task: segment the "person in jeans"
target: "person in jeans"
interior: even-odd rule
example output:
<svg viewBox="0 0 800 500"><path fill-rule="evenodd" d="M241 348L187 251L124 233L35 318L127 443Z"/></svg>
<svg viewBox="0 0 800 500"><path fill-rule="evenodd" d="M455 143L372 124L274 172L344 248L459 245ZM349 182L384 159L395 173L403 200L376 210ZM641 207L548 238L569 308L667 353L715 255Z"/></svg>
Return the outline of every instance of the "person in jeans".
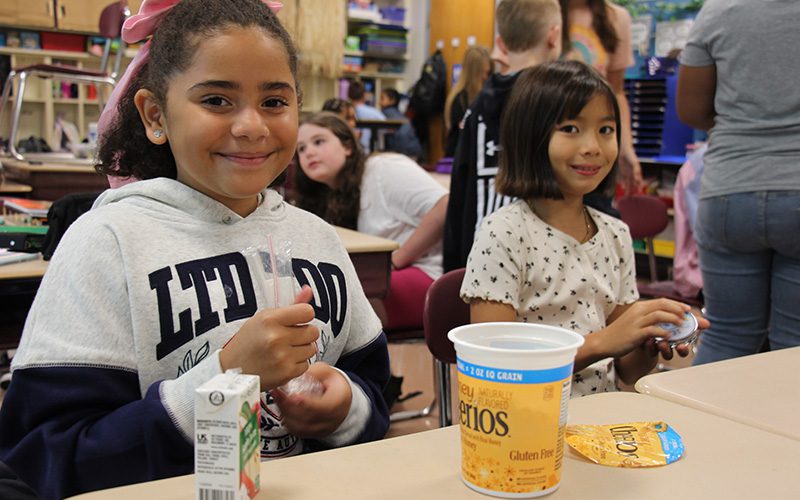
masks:
<svg viewBox="0 0 800 500"><path fill-rule="evenodd" d="M707 0L696 18L681 59L676 110L682 120L693 127L709 131L710 141L704 160L696 235L698 242L707 316L712 326L703 334L694 363L699 364L756 353L767 343L770 350L800 345L800 240L797 236L800 225L800 101L797 97L796 83L800 78L800 67L787 63L786 55L794 52L800 41L794 22L800 17L800 3L789 0Z"/></svg>

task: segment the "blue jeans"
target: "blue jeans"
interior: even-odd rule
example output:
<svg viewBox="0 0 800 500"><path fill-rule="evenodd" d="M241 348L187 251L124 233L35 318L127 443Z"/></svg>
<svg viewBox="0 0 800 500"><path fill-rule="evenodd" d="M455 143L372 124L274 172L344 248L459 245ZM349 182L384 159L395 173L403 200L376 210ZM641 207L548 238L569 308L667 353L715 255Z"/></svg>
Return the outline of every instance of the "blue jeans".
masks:
<svg viewBox="0 0 800 500"><path fill-rule="evenodd" d="M701 200L699 205L696 231L703 281L703 292L710 328L702 334L694 365L756 353L767 338L772 350L800 345L800 191L762 191L730 195Z"/></svg>

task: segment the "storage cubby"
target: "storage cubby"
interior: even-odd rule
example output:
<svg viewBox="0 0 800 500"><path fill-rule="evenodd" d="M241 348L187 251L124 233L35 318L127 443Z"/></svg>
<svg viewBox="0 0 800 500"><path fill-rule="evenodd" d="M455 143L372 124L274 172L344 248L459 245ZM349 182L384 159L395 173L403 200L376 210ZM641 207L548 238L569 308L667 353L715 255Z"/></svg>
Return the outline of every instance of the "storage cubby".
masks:
<svg viewBox="0 0 800 500"><path fill-rule="evenodd" d="M408 59L408 29L406 25L406 10L401 2L384 1L375 3L370 9L359 8L351 4L348 8L347 37L345 41L345 58L343 62L343 78L347 80L360 78L373 96L368 100L374 104L383 88L393 87L403 91L401 87ZM336 93L346 98L346 83L341 81Z"/></svg>
<svg viewBox="0 0 800 500"><path fill-rule="evenodd" d="M635 151L640 159L678 161L686 155L686 145L693 143L693 130L679 121L675 106L675 99L677 83L677 74L658 77L630 79L625 80L625 90L631 113L631 126Z"/></svg>
<svg viewBox="0 0 800 500"><path fill-rule="evenodd" d="M19 131L17 135L18 141L33 136L44 138L53 149L58 149L58 141L53 136L55 119L60 115L76 125L81 138L87 137L89 123L96 122L100 114L97 94L102 92L106 101L112 89L108 86L95 87L91 91L89 85L64 83L57 78L50 79L33 76L28 79L23 101ZM66 65L95 70L99 70L100 57L84 52L79 52L44 50L35 50L7 47L0 47L0 57L8 57L10 68L19 68L36 64L53 64ZM10 135L11 109L18 90L16 82L11 93L11 98L6 104L0 117L0 137L6 138ZM133 56L135 52L130 48L123 59L123 69Z"/></svg>

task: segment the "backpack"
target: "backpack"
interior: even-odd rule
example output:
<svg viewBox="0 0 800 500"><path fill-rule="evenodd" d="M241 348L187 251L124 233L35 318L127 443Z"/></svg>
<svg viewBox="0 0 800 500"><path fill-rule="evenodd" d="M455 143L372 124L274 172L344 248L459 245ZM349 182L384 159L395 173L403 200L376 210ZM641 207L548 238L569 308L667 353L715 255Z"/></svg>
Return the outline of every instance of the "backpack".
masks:
<svg viewBox="0 0 800 500"><path fill-rule="evenodd" d="M426 117L434 115L443 111L445 106L446 92L447 68L444 59L440 50L436 50L426 61L423 67L421 75L419 79L413 86L410 92L410 101L409 105L413 110L415 117Z"/></svg>

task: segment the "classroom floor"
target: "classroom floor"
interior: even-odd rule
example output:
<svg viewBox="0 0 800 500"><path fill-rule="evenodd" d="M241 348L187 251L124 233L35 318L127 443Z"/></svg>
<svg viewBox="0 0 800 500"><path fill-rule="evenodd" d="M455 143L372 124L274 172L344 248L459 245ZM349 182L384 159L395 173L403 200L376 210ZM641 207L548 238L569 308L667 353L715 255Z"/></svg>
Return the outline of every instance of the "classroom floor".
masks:
<svg viewBox="0 0 800 500"><path fill-rule="evenodd" d="M396 403L392 408L392 412L425 408L435 397L432 356L423 340L411 342L395 343L389 343L389 352L393 374L404 377L402 388L403 394L422 390L422 394L401 403ZM427 417L423 417L391 423L387 437L393 437L439 428L439 410L437 406ZM672 360L663 362L657 369L678 369L692 365L692 354L685 358L674 357ZM451 379L454 409L453 416L457 415L457 387L455 366L451 366ZM634 391L631 386L624 389Z"/></svg>

